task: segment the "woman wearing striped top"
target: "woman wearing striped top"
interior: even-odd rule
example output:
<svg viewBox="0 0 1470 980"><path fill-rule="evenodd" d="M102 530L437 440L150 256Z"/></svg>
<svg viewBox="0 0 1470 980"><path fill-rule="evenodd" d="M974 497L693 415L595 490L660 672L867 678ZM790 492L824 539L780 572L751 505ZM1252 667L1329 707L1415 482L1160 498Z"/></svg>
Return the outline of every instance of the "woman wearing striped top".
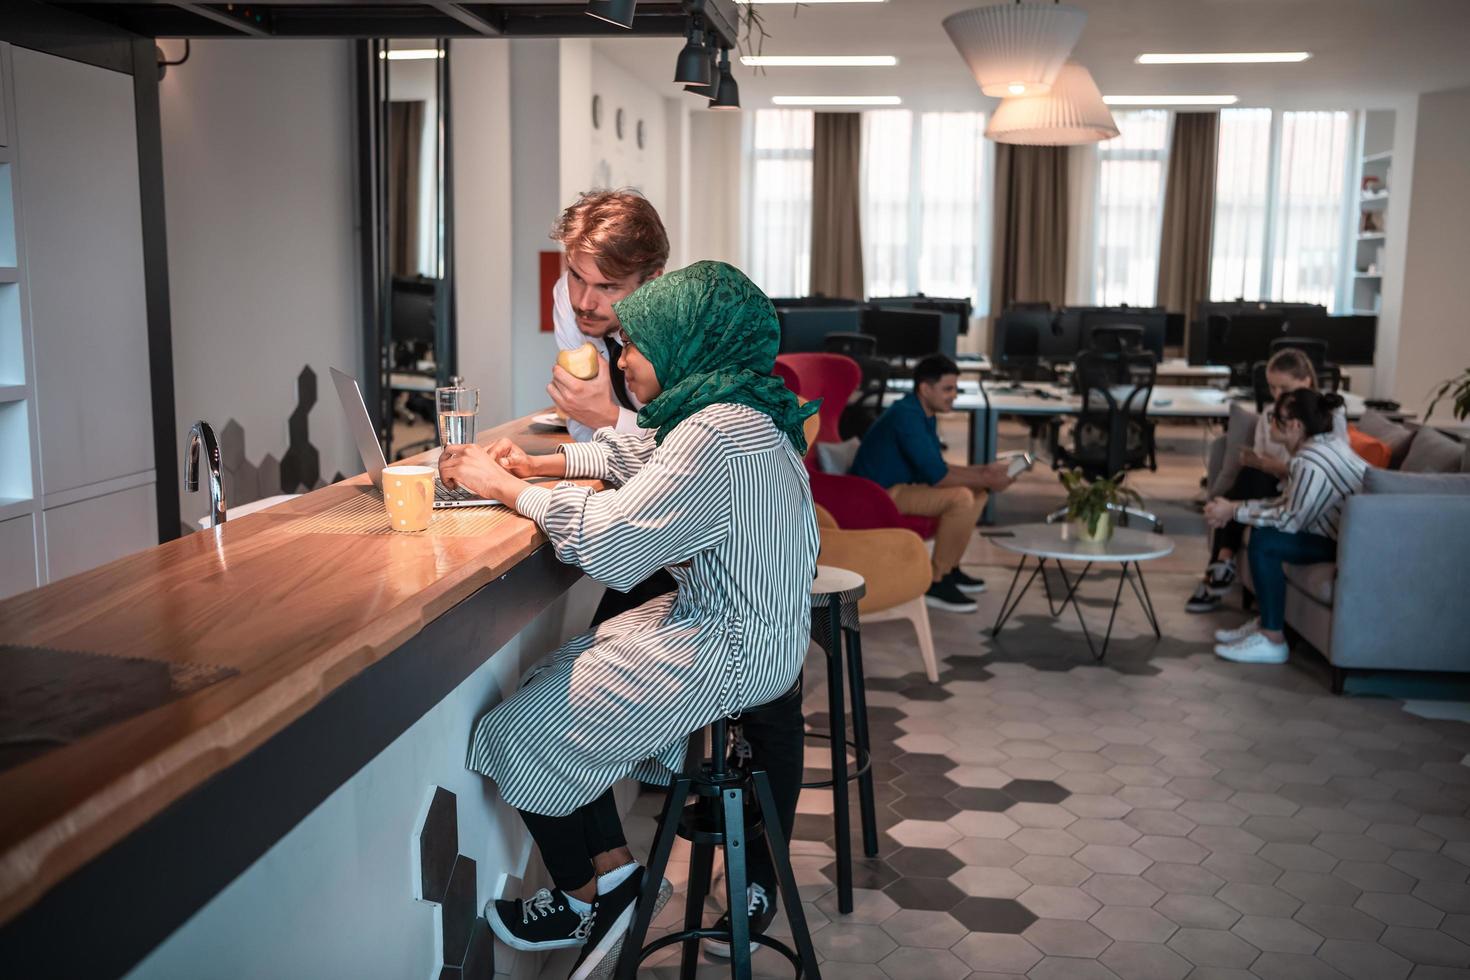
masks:
<svg viewBox="0 0 1470 980"><path fill-rule="evenodd" d="M1215 652L1224 659L1250 663L1285 663L1289 652L1283 636L1286 588L1285 565L1329 562L1335 559L1342 508L1347 497L1360 491L1367 465L1334 430L1335 416L1343 404L1339 396L1304 388L1283 393L1277 400L1271 420L1273 438L1291 452L1284 493L1278 498L1238 502L1218 498L1205 507L1206 522L1217 529L1232 520L1254 527L1246 550L1261 618L1236 629L1218 631Z"/></svg>
<svg viewBox="0 0 1470 980"><path fill-rule="evenodd" d="M600 429L592 443L563 445L555 456L529 457L507 440L485 448L458 446L440 468L445 480L509 503L540 526L561 558L609 587L627 591L661 567L670 570L679 587L568 642L517 693L479 719L466 764L495 781L503 798L521 812L555 884L522 901L496 901L486 914L498 937L517 949L585 948L572 976L578 980L612 969L643 878L623 839L610 787L627 776L664 783L682 760L687 736L716 719L783 698L797 681L809 641L809 597L819 543L805 467L802 422L817 406L802 406L772 373L780 332L771 302L743 274L723 263L702 262L652 280L614 306L626 340L620 360L628 385L642 402L639 435ZM521 477L595 477L618 488L598 493L578 485L532 486ZM800 784L800 699L792 699L796 716L793 784ZM798 785L787 787L793 812Z"/></svg>

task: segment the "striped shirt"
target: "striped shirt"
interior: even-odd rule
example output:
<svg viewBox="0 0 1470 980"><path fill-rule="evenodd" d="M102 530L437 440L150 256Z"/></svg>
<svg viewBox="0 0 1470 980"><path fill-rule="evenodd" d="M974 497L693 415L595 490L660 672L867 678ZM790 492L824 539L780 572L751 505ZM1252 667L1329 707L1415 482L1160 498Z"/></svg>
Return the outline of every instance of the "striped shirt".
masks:
<svg viewBox="0 0 1470 980"><path fill-rule="evenodd" d="M1237 507L1235 518L1239 523L1262 527L1271 527L1290 533L1314 533L1337 541L1342 508L1347 497L1361 491L1368 464L1351 449L1348 442L1331 432L1309 438L1288 464L1288 476L1284 494L1273 500L1254 500L1244 502Z"/></svg>
<svg viewBox="0 0 1470 980"><path fill-rule="evenodd" d="M627 434L601 428L592 442L563 445L567 476L598 478L619 488L598 493L573 484L522 490L515 507L542 527L560 559L611 588L626 592L660 568L667 568L679 587L568 642L513 695L479 720L472 737L466 765L496 781L503 799L518 809L554 816L567 814L628 775L661 783L681 763L687 736L715 720L773 700L790 690L800 672L810 637L810 590L820 543L804 464L769 417L743 405L709 405L678 425L658 447L651 432Z"/></svg>

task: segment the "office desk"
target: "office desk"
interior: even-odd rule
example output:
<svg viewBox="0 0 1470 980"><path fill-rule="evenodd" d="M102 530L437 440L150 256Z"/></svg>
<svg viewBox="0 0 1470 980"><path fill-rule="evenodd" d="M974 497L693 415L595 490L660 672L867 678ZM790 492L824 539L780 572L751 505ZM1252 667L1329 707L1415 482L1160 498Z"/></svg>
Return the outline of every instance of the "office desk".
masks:
<svg viewBox="0 0 1470 980"><path fill-rule="evenodd" d="M955 411L970 413L970 461L975 463L993 460L998 439L997 424L1001 415L1039 418L1073 415L1080 413L1081 397L1062 385L1038 384L963 385L954 407ZM1238 400L1254 408L1253 395L1197 385L1158 385L1153 388L1147 411L1149 417L1157 421L1223 420L1228 418L1232 401ZM1365 410L1363 397L1343 392L1348 419L1360 418ZM895 390L885 400L885 404L896 400L903 394Z"/></svg>

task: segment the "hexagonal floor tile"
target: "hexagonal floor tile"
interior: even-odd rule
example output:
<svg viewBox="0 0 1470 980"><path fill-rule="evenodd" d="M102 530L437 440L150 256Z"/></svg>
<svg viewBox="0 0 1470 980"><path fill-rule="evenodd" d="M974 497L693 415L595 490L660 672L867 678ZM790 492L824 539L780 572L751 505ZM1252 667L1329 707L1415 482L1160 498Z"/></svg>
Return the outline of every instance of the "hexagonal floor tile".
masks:
<svg viewBox="0 0 1470 980"><path fill-rule="evenodd" d="M1112 941L1096 928L1083 921L1052 919L1041 919L1028 928L1022 936L1047 955L1083 958L1096 958Z"/></svg>
<svg viewBox="0 0 1470 980"><path fill-rule="evenodd" d="M884 888L884 892L902 908L938 911L947 911L954 908L965 896L957 887L945 878L901 878Z"/></svg>
<svg viewBox="0 0 1470 980"><path fill-rule="evenodd" d="M1115 940L1128 942L1149 943L1164 943L1179 928L1177 924L1152 908L1109 906L1098 911L1089 921L1097 928Z"/></svg>
<svg viewBox="0 0 1470 980"><path fill-rule="evenodd" d="M1018 934L1023 932L1037 921L1037 916L1018 902L1013 900L975 897L968 897L949 910L949 914L972 932Z"/></svg>

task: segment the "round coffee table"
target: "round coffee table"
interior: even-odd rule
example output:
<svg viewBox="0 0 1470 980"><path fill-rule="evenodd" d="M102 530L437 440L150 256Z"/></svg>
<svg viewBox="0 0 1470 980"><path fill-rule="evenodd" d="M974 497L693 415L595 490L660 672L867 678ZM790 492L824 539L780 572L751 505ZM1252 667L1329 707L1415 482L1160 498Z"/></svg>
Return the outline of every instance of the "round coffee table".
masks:
<svg viewBox="0 0 1470 980"><path fill-rule="evenodd" d="M1141 567L1142 562L1166 556L1175 549L1171 540L1163 535L1118 527L1107 542L1093 543L1082 540L1072 525L1035 523L1008 528L986 536L996 545L1022 556L991 632L996 637L1036 578L1041 577L1052 617L1060 617L1068 604L1072 605L1090 652L1097 661L1106 655L1125 582L1130 583L1157 638L1161 635ZM1076 598L1078 589L1095 564L1116 564L1121 566L1119 581L1101 648L1095 645ZM1045 568L1048 562L1054 563L1066 591L1058 604L1055 600ZM1075 580L1070 578L1063 564L1064 560L1085 563ZM1016 587L1030 559L1035 563L1030 576L1017 594Z"/></svg>

